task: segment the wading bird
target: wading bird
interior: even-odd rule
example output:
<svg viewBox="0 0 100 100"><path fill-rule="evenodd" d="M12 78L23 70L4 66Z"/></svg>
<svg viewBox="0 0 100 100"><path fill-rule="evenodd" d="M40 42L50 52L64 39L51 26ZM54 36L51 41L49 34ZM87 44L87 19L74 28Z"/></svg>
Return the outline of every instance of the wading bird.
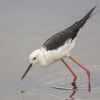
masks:
<svg viewBox="0 0 100 100"><path fill-rule="evenodd" d="M96 6L94 7L80 20L76 22L71 26L58 33L57 33L47 40L45 42L41 47L41 48L34 51L30 54L29 59L30 64L28 68L24 74L21 78L22 80L26 75L28 71L29 71L33 64L38 64L42 66L47 66L53 63L54 62L59 61L61 60L71 73L73 75L73 79L72 83L71 83L74 89L77 88L76 84L77 76L73 70L71 68L64 60L63 58L67 57L68 58L75 63L85 71L88 77L88 85L90 90L91 88L91 84L90 71L85 67L81 64L74 58L70 55L70 51L72 50L75 45L76 40L77 36L77 35L79 31L84 25L89 18L94 14L92 14L93 10L97 7Z"/></svg>

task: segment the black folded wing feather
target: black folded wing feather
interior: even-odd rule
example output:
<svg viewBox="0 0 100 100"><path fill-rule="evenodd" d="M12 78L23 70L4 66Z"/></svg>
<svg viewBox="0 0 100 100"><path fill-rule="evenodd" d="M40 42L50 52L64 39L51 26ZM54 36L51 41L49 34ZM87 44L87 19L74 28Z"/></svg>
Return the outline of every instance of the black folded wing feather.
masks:
<svg viewBox="0 0 100 100"><path fill-rule="evenodd" d="M76 37L78 32L79 32L79 29L83 27L83 26L86 22L91 16L90 16L93 11L94 10L96 6L92 8L81 20L74 23L73 25L66 29L58 33L57 33L50 38L46 41L45 42L43 45L43 48L44 46L47 50L51 50L56 49L63 45L67 40L71 39L72 40Z"/></svg>

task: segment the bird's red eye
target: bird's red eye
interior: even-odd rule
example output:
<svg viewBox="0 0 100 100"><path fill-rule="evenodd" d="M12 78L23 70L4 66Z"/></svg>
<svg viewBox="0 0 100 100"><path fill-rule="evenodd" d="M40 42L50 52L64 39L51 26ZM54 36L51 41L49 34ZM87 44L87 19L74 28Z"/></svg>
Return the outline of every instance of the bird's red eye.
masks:
<svg viewBox="0 0 100 100"><path fill-rule="evenodd" d="M35 57L32 59L35 60L37 58Z"/></svg>

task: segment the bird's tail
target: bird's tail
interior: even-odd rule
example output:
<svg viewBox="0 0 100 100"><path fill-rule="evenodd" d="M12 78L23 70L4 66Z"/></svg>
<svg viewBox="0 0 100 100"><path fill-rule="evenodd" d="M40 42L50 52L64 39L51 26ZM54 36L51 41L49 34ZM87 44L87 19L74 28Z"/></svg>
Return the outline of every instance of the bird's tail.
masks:
<svg viewBox="0 0 100 100"><path fill-rule="evenodd" d="M83 27L83 26L86 22L92 15L91 15L94 10L96 7L95 5L83 18L79 21L77 22L79 22L79 26L80 28ZM94 14L93 13L93 15L94 15Z"/></svg>

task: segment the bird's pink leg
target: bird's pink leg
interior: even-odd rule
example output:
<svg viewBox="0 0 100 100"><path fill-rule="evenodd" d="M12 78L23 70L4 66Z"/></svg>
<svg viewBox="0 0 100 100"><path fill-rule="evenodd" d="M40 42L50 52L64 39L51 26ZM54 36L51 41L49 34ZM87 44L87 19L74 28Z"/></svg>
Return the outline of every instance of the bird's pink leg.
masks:
<svg viewBox="0 0 100 100"><path fill-rule="evenodd" d="M84 70L86 71L88 77L88 81L89 83L88 84L89 88L89 92L91 89L91 81L90 72L87 68L82 65L72 57L70 56L69 58L74 62L80 67Z"/></svg>
<svg viewBox="0 0 100 100"><path fill-rule="evenodd" d="M73 76L74 78L72 84L71 82L72 86L74 86L74 89L77 88L76 83L77 76L70 67L64 60L65 59L61 59L61 60L69 70Z"/></svg>

